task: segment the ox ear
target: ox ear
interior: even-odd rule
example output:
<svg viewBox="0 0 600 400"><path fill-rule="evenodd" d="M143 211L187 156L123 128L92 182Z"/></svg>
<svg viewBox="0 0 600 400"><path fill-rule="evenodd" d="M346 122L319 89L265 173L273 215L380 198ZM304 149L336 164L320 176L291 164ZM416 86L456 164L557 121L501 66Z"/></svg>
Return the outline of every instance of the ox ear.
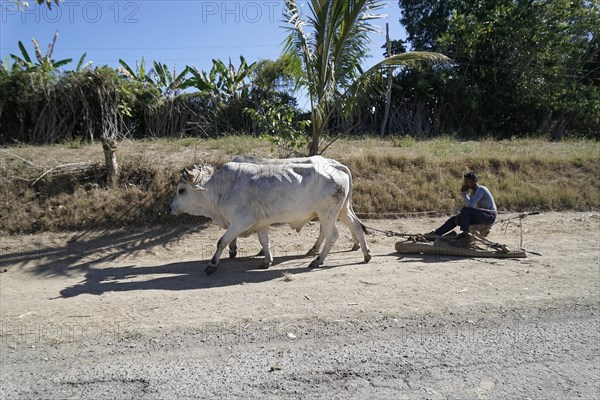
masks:
<svg viewBox="0 0 600 400"><path fill-rule="evenodd" d="M193 189L199 191L206 191L207 189L203 187L198 183L192 186Z"/></svg>
<svg viewBox="0 0 600 400"><path fill-rule="evenodd" d="M186 168L184 168L181 173L180 180L186 182L192 183L194 179L194 177L192 171L191 171Z"/></svg>

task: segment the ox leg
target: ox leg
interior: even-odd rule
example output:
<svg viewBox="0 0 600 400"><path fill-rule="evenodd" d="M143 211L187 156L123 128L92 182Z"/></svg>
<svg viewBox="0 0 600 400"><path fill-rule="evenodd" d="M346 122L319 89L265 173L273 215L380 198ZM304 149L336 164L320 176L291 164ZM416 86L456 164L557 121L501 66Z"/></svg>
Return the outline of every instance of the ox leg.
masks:
<svg viewBox="0 0 600 400"><path fill-rule="evenodd" d="M318 267L323 264L324 260L330 251L338 237L338 231L336 225L336 218L323 218L322 216L318 216L321 221L323 232L325 239L325 244L321 252L318 257L309 264L309 268L314 268Z"/></svg>
<svg viewBox="0 0 600 400"><path fill-rule="evenodd" d="M229 247L229 257L232 259L236 258L237 254L237 238L235 238L230 242Z"/></svg>
<svg viewBox="0 0 600 400"><path fill-rule="evenodd" d="M257 232L258 237L260 242L262 246L265 259L260 266L261 269L268 269L272 265L273 259L270 249L268 233L269 235L269 228L265 228L258 231Z"/></svg>
<svg viewBox="0 0 600 400"><path fill-rule="evenodd" d="M360 242L353 230L351 226L347 226L350 230L353 242L353 246L351 249L351 251L356 251L360 249L361 247Z"/></svg>
<svg viewBox="0 0 600 400"><path fill-rule="evenodd" d="M316 256L319 254L319 250L323 242L325 236L324 236L322 224L320 224L320 227L319 236L317 240L313 246L306 254L306 256Z"/></svg>
<svg viewBox="0 0 600 400"><path fill-rule="evenodd" d="M225 248L226 247L243 232L248 229L249 224L247 225L235 225L230 226L224 234L219 240L217 244L217 248L215 253L205 271L207 274L211 274L217 271L222 253Z"/></svg>
<svg viewBox="0 0 600 400"><path fill-rule="evenodd" d="M365 264L369 262L371 258L370 251L364 233L362 224L356 215L348 209L341 211L339 215L340 220L347 226L349 227L352 233L353 239L355 238L360 244L359 248L362 248L364 257Z"/></svg>
<svg viewBox="0 0 600 400"><path fill-rule="evenodd" d="M322 225L321 225L318 239L310 250L306 254L306 256L315 256L319 254L319 251L325 237L323 231ZM360 249L360 242L353 230L351 225L346 224L346 223L343 219L342 221L349 229L351 233L353 242L353 246L350 251L356 251Z"/></svg>

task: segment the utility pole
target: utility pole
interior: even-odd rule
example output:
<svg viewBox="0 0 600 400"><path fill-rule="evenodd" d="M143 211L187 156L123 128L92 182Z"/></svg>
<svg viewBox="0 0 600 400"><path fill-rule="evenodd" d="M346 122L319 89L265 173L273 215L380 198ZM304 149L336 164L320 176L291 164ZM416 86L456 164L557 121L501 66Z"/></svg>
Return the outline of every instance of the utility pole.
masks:
<svg viewBox="0 0 600 400"><path fill-rule="evenodd" d="M385 133L385 131L388 120L391 103L391 99L393 78L392 71L393 73L393 67L388 65L387 78L387 84L386 99L385 110L380 133L382 137ZM389 23L386 23L386 37L387 57L391 57L391 43L389 33Z"/></svg>

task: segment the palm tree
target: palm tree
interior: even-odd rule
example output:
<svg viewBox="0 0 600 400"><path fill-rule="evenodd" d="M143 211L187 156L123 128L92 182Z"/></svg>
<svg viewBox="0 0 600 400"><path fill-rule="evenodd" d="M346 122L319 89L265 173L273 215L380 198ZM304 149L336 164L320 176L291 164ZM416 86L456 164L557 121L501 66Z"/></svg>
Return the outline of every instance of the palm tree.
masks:
<svg viewBox="0 0 600 400"><path fill-rule="evenodd" d="M383 16L377 13L385 4L380 0L307 0L309 11L304 19L296 0L286 0L287 29L289 33L285 44L284 53L298 59L302 68L299 84L307 89L311 105L312 137L309 149L310 156L318 154L322 134L335 110L348 113L356 102L357 96L372 88L370 80L385 66L403 66L416 61L446 61L447 57L436 53L420 52L406 53L385 58L365 72L361 68L361 62L365 60L368 53L369 35L377 30L370 22Z"/></svg>

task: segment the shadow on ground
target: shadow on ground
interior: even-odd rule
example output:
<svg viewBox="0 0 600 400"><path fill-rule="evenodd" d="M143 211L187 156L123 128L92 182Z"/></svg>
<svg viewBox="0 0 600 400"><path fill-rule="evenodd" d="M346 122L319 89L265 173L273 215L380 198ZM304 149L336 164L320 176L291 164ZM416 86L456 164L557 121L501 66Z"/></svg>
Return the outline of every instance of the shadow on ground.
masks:
<svg viewBox="0 0 600 400"><path fill-rule="evenodd" d="M28 272L36 275L53 276L67 276L73 273L84 272L90 269L93 265L124 260L128 256L140 251L151 250L157 247L165 247L171 244L175 244L184 236L200 232L205 229L207 225L141 228L136 230L102 231L87 231L65 240L64 244L54 245L29 243L18 246L15 251L3 249L0 255L0 267L4 269L22 266L34 265Z"/></svg>
<svg viewBox="0 0 600 400"><path fill-rule="evenodd" d="M265 270L257 268L262 259L247 258L223 261L219 269L216 273L209 276L205 274L204 269L209 260L195 261L175 262L162 265L144 266L127 265L112 268L88 269L83 282L64 289L60 292L60 296L64 298L74 297L83 294L101 295L106 292L157 290L175 291L204 289L238 285L242 284L266 282L276 279L285 279L286 274L297 275L307 273L316 273L325 269L334 268L334 265L311 269L307 267L309 261L301 258L291 256L276 259L277 263L293 260L297 260L299 265L282 268L275 266Z"/></svg>
<svg viewBox="0 0 600 400"><path fill-rule="evenodd" d="M222 259L220 268L215 274L207 276L204 270L214 252L215 244L211 244L209 248L189 255L195 261L183 261L154 265L140 265L133 261L127 266L128 260L138 252L152 251L174 245L187 235L199 233L207 227L203 225L145 228L137 230L103 231L88 231L72 237L64 239L64 243L56 244L41 243L37 245L32 243L25 244L14 249L3 249L0 259L1 268L26 268L26 272L37 276L50 277L65 277L84 274L83 281L60 291L60 297L67 298L85 294L99 295L107 292L155 290L192 290L237 285L247 283L259 283L281 278L286 274L300 274L320 271L342 265L346 266L364 263L327 260L326 265L316 269L309 269L308 264L315 257L297 253L286 253L274 258L275 265L268 270L258 269L263 257L239 257L235 259ZM276 266L287 261L296 261L292 265L281 267ZM330 256L336 253L346 253L351 250L331 251ZM110 263L121 264L113 267L106 265ZM362 256L357 252L357 256L362 260Z"/></svg>

